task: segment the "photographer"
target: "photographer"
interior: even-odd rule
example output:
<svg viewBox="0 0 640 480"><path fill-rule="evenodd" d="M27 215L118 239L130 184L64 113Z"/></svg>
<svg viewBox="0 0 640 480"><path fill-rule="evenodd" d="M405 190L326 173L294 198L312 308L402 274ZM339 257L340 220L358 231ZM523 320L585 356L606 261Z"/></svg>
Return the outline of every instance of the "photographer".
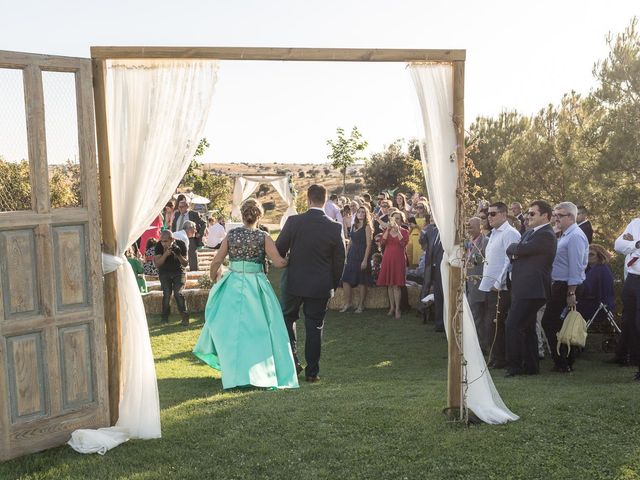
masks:
<svg viewBox="0 0 640 480"><path fill-rule="evenodd" d="M187 247L183 241L174 239L171 231L165 230L161 235L160 242L156 243L154 261L159 273L159 278L163 292L162 313L162 322L167 324L170 311L170 302L172 291L178 308L182 316L182 325L188 326L189 322L189 318L186 308L185 301L182 291L186 282L185 267L188 263L187 256Z"/></svg>

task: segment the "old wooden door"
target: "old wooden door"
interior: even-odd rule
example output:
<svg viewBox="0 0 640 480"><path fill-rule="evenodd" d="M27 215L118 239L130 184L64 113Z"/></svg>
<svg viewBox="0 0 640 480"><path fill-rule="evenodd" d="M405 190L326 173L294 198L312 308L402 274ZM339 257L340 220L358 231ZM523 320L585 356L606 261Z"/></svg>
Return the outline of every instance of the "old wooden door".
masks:
<svg viewBox="0 0 640 480"><path fill-rule="evenodd" d="M65 443L76 428L107 426L109 419L100 242L100 233L91 64L88 59L34 55L0 51L0 106L0 127L6 135L0 134L0 461ZM21 129L25 132L23 161L14 150ZM7 180L22 167L29 183ZM10 146L3 151L3 141Z"/></svg>

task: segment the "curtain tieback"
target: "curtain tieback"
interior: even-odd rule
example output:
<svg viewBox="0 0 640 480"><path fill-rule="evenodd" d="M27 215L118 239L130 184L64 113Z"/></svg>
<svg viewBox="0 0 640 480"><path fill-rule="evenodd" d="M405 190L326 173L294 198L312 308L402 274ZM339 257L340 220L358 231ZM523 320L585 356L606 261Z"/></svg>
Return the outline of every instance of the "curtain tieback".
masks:
<svg viewBox="0 0 640 480"><path fill-rule="evenodd" d="M103 274L107 274L113 272L126 263L127 261L126 257L122 254L116 256L102 252L102 262Z"/></svg>

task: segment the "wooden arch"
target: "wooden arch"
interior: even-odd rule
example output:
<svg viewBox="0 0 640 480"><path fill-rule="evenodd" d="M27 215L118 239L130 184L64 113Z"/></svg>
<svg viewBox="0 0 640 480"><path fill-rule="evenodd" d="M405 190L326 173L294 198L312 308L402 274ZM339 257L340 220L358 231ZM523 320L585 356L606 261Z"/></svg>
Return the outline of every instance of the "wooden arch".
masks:
<svg viewBox="0 0 640 480"><path fill-rule="evenodd" d="M454 122L457 135L457 154L460 184L462 188L465 153L464 148L464 74L466 50L398 49L293 48L199 47L91 47L93 75L100 181L104 252L113 254L117 251L113 217L110 176L102 173L110 171L105 94L106 61L113 59L201 59L224 60L364 62L398 62L402 63L419 62L447 63L453 65ZM119 399L121 340L120 320L118 314L116 274L106 274L104 298L108 356L110 409L112 425L117 420ZM448 384L447 407L450 412L458 411L461 419L463 414L462 353L459 347L462 337L461 322L454 322L455 308L450 308L448 319L449 331L454 333L448 337ZM456 294L462 286L462 275L460 267L452 267L449 284L449 305L456 305ZM456 217L457 225L461 222L462 205L459 199ZM456 244L463 240L456 237Z"/></svg>

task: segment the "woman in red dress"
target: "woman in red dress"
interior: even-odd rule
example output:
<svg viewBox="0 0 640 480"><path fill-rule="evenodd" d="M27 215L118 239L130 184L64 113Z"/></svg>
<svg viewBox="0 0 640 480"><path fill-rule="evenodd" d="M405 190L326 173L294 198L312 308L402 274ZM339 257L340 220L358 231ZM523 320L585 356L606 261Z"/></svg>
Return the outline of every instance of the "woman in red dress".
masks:
<svg viewBox="0 0 640 480"><path fill-rule="evenodd" d="M388 315L393 315L396 320L400 320L400 315L401 287L406 284L406 259L405 248L408 242L409 236L409 232L401 226L405 221L404 213L400 211L395 211L390 215L389 223L382 236L381 242L384 248L380 273L377 282L377 286L387 286L390 308Z"/></svg>

